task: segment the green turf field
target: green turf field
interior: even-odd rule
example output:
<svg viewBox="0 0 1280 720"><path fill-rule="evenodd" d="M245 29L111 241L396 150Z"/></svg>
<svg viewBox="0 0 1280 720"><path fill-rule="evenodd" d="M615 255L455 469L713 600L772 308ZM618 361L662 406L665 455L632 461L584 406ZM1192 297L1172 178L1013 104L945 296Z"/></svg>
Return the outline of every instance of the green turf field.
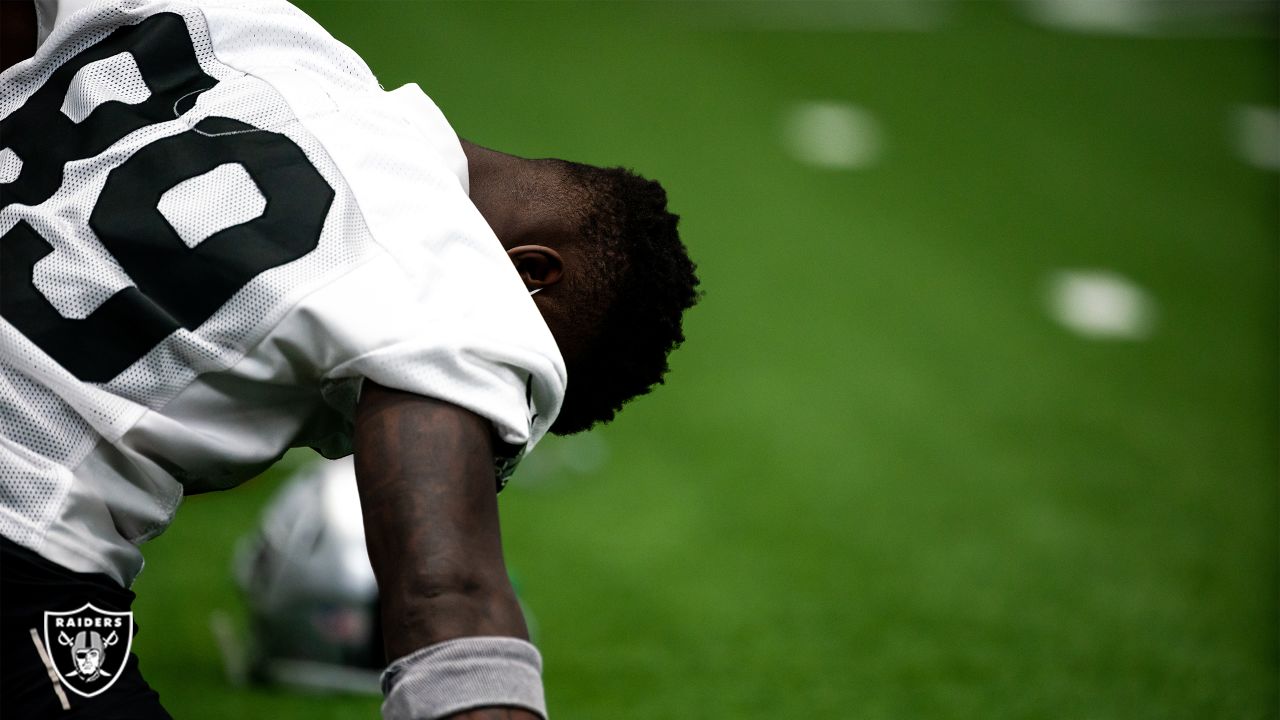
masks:
<svg viewBox="0 0 1280 720"><path fill-rule="evenodd" d="M1278 107L1277 38L1264 27L1189 23L1164 36L1068 33L1028 22L1025 5L937 1L877 16L875 4L454 4L309 2L303 7L364 57L387 87L418 81L468 139L519 154L627 165L664 180L706 287L667 385L590 439L547 447L501 496L507 554L537 622L554 718L1116 718L1276 718L1280 674L1277 491L1278 176L1241 158L1240 118ZM374 718L377 699L312 697L227 687L207 623L213 609L237 607L228 569L232 540L250 528L279 475L224 494L187 499L172 530L149 546L137 604L141 666L177 718ZM1054 321L1045 303L1046 286L1061 269L1107 269L1145 291L1156 320L1142 338L1089 340ZM852 103L874 122L872 157L844 170L802 163L786 133L800 102Z"/></svg>

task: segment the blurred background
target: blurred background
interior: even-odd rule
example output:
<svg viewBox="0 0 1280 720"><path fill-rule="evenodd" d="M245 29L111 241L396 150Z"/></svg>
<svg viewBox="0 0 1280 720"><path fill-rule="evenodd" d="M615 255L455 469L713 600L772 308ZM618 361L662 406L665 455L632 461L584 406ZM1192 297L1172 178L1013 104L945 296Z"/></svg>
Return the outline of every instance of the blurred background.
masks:
<svg viewBox="0 0 1280 720"><path fill-rule="evenodd" d="M1121 0L854 1L850 2L558 3L301 2L302 8L365 59L387 88L417 81L469 140L516 154L625 165L665 183L707 295L691 313L667 383L599 431L544 443L500 496L508 561L536 624L554 718L1276 718L1280 672L1278 472L1278 270L1280 266L1280 23L1276 2ZM217 611L244 622L230 568L233 550L287 474L311 459L303 452L235 492L187 498L172 529L147 547L147 569L136 584L141 666L176 718L374 718L376 696L313 696L229 685L209 619Z"/></svg>

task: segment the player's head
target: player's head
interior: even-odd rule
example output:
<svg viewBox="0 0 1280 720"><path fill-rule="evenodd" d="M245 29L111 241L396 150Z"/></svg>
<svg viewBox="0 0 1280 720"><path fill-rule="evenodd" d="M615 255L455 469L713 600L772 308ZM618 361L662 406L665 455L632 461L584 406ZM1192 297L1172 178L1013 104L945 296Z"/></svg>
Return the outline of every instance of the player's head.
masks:
<svg viewBox="0 0 1280 720"><path fill-rule="evenodd" d="M570 378L562 409L551 431L568 435L611 420L624 403L663 382L669 352L683 341L682 313L696 302L698 278L677 232L678 217L667 210L667 196L661 185L622 168L603 168L558 160L519 160L506 172L501 200L486 196L491 188L478 188L473 173L472 198L495 230L528 288L538 291L534 299L560 347ZM504 205L520 219L508 222L501 217Z"/></svg>
<svg viewBox="0 0 1280 720"><path fill-rule="evenodd" d="M552 431L558 434L574 433L612 419L624 403L663 382L669 352L683 342L682 314L697 301L698 278L677 232L678 217L667 210L667 195L661 185L622 168L604 168L562 161L545 161L564 175L566 214L573 224L563 251L570 261L561 283L534 297L566 354L570 382L564 404Z"/></svg>

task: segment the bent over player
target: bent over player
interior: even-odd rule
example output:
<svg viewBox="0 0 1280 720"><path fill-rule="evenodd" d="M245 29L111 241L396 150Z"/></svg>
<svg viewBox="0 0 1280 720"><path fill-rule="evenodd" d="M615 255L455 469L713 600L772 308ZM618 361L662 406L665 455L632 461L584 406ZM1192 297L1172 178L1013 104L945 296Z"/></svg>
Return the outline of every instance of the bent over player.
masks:
<svg viewBox="0 0 1280 720"><path fill-rule="evenodd" d="M280 0L48 0L37 3L34 54L0 74L0 459L1 699L4 717L168 717L129 653L131 584L143 566L138 545L164 530L184 494L229 488L259 473L291 446L312 446L331 458L354 452L369 552L379 585L388 667L383 679L386 718L545 717L540 656L531 644L503 565L495 497L520 459L547 432L572 433L610 419L625 402L660 382L698 285L661 187L626 171L510 156L462 141L416 84L385 93L361 59L303 14ZM45 628L51 617L70 627L112 627L119 642L102 645L92 679L76 673Z"/></svg>

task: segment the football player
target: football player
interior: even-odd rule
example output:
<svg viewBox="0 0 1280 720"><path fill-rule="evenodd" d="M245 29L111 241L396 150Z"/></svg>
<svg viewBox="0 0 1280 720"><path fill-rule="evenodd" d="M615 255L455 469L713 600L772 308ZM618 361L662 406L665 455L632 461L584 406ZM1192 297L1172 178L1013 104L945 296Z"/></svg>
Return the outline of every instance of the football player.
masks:
<svg viewBox="0 0 1280 720"><path fill-rule="evenodd" d="M540 667L503 565L496 496L519 460L547 432L572 433L611 419L625 402L661 382L669 351L682 342L681 315L695 302L697 281L660 186L624 170L505 155L461 140L431 100L415 84L386 92L358 56L284 0L39 0L33 17L5 4L5 70L0 77L0 538L2 703L5 717L168 717L130 654L111 688L90 698L64 691L39 634L44 612L68 612L89 604L108 612L128 611L142 558L137 546L165 529L184 494L229 488L261 472L290 447L310 446L333 458L354 452L368 549L378 582L388 667L383 677L386 718L545 717ZM32 57L16 60L17 43L35 43Z"/></svg>

